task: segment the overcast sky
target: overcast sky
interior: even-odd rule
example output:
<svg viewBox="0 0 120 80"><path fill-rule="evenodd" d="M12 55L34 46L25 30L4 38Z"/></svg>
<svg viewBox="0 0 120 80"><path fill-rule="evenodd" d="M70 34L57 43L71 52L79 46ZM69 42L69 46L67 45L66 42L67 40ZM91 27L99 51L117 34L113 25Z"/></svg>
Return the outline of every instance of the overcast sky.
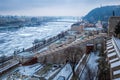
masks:
<svg viewBox="0 0 120 80"><path fill-rule="evenodd" d="M120 0L0 0L0 15L17 15L34 16L82 16L86 15L89 11L97 7L100 7L100 5L104 6L109 5L120 5Z"/></svg>

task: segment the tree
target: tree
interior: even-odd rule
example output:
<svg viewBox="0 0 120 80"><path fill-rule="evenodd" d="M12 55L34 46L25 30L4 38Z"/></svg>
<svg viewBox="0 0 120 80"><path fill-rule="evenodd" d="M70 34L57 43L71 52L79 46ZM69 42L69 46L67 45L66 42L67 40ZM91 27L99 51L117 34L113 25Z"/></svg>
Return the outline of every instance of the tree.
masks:
<svg viewBox="0 0 120 80"><path fill-rule="evenodd" d="M98 65L98 69L99 71L98 76L98 80L110 80L110 69L107 59L106 61L107 55L107 54L103 52L105 50L102 50L104 48L100 49L103 51L100 52L99 57L98 61L97 59Z"/></svg>
<svg viewBox="0 0 120 80"><path fill-rule="evenodd" d="M68 63L69 62L72 68L73 76L74 77L76 77L72 80L76 80L76 78L78 78L75 71L75 67L78 62L82 56L83 55L82 50L79 46L70 46L72 47L68 47L68 48L64 50L65 57L66 59L66 63Z"/></svg>
<svg viewBox="0 0 120 80"><path fill-rule="evenodd" d="M94 70L87 64L85 68L85 72L84 76L85 74L84 80L94 80L96 72L94 71L96 70Z"/></svg>
<svg viewBox="0 0 120 80"><path fill-rule="evenodd" d="M46 64L47 62L47 56L45 55L44 57L43 64Z"/></svg>
<svg viewBox="0 0 120 80"><path fill-rule="evenodd" d="M115 36L119 38L120 36L119 37L120 33L120 20L116 26L115 25L115 29L114 33L115 31Z"/></svg>

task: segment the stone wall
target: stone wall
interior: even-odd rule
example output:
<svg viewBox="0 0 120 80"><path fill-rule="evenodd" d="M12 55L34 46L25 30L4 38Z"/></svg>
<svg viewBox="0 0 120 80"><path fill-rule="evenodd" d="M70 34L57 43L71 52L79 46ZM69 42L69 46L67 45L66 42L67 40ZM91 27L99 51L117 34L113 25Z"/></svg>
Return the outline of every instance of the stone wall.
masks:
<svg viewBox="0 0 120 80"><path fill-rule="evenodd" d="M57 51L49 53L50 54L43 55L36 58L38 58L38 62L43 63L48 63L53 64L54 63L58 64L62 63L66 63L66 59L64 51L66 48L62 48L64 49L58 49ZM94 44L94 45L98 44L102 44L104 40L103 41L104 37L97 37L99 38L91 39L87 39L80 42L82 43L77 43L77 42L70 46L79 46L82 50L84 55L85 52L86 54L86 45L89 44ZM69 45L68 47L70 47Z"/></svg>
<svg viewBox="0 0 120 80"><path fill-rule="evenodd" d="M114 35L114 29L115 27L118 23L120 21L120 17L116 16L112 16L111 18L110 16L108 27L108 35L110 36Z"/></svg>

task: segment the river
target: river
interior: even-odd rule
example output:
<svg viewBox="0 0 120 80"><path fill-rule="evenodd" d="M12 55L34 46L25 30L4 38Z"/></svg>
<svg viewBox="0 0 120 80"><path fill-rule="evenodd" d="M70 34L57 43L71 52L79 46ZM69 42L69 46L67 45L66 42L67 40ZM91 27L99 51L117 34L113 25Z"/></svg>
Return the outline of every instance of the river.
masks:
<svg viewBox="0 0 120 80"><path fill-rule="evenodd" d="M0 55L5 54L3 55L8 56L13 55L11 54L15 51L14 50L18 49L22 49L25 48L25 49L30 47L33 46L32 43L35 39L40 39L54 36L65 30L70 29L71 24L72 24L74 23L62 22L46 22L45 24L40 26L34 27L30 26L32 27L23 27L19 29L10 31L8 30L1 32L0 33L0 53L1 53Z"/></svg>

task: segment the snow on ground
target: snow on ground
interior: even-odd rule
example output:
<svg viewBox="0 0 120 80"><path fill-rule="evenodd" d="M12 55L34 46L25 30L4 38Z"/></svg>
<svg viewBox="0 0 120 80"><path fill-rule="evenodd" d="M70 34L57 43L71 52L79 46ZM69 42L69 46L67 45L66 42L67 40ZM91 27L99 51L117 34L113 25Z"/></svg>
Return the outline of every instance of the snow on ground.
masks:
<svg viewBox="0 0 120 80"><path fill-rule="evenodd" d="M93 52L89 54L91 55L90 56L88 60L87 66L93 71L95 71L95 75L97 75L97 71L98 67L97 68L98 64L96 61L97 60L100 58L98 56L99 52ZM86 73L88 73L86 69L87 68L85 68L80 78L80 80L86 80L86 76L89 75Z"/></svg>
<svg viewBox="0 0 120 80"><path fill-rule="evenodd" d="M116 38L115 39L115 40L117 44L118 48L120 48L120 39Z"/></svg>
<svg viewBox="0 0 120 80"><path fill-rule="evenodd" d="M25 66L19 67L19 72L23 75L31 76L37 71L43 67L41 64L33 64L35 65Z"/></svg>
<svg viewBox="0 0 120 80"><path fill-rule="evenodd" d="M48 49L48 45L47 47L43 48L38 51L36 51L40 53L47 50Z"/></svg>
<svg viewBox="0 0 120 80"><path fill-rule="evenodd" d="M109 45L111 46L107 46L107 50L113 48L113 45Z"/></svg>
<svg viewBox="0 0 120 80"><path fill-rule="evenodd" d="M115 51L114 47L113 49L108 50L108 53L110 53L114 51Z"/></svg>
<svg viewBox="0 0 120 80"><path fill-rule="evenodd" d="M70 64L66 64L57 75L53 80L57 80L61 77L65 78L65 80L67 80L72 72L72 69Z"/></svg>
<svg viewBox="0 0 120 80"><path fill-rule="evenodd" d="M113 53L110 53L106 56L111 57L116 55L116 52L111 52Z"/></svg>
<svg viewBox="0 0 120 80"><path fill-rule="evenodd" d="M120 70L117 70L113 72L113 76L114 75L120 74Z"/></svg>
<svg viewBox="0 0 120 80"><path fill-rule="evenodd" d="M115 78L117 79L113 79L116 80L120 80L120 78Z"/></svg>
<svg viewBox="0 0 120 80"><path fill-rule="evenodd" d="M120 66L120 61L115 61L117 62L111 63L111 68L118 67L116 66Z"/></svg>
<svg viewBox="0 0 120 80"><path fill-rule="evenodd" d="M120 51L120 39L113 37L112 38L112 43L114 46L114 48L118 56L120 57L120 53L119 55Z"/></svg>
<svg viewBox="0 0 120 80"><path fill-rule="evenodd" d="M102 30L102 28L91 27L93 28L84 28L84 30L88 31L92 31L95 30L93 31Z"/></svg>
<svg viewBox="0 0 120 80"><path fill-rule="evenodd" d="M1 77L0 76L0 80L33 80L28 78L30 78L30 77L34 75L35 72L43 68L43 67L44 66L39 63L36 64L27 66L24 66L18 67L8 73Z"/></svg>
<svg viewBox="0 0 120 80"><path fill-rule="evenodd" d="M61 69L59 68L53 71L51 69L48 74L47 75L46 77L45 75L45 79L47 79L47 80L52 76L58 71Z"/></svg>
<svg viewBox="0 0 120 80"><path fill-rule="evenodd" d="M108 61L111 63L115 61L119 60L119 58L115 58L111 60Z"/></svg>
<svg viewBox="0 0 120 80"><path fill-rule="evenodd" d="M111 43L106 45L108 46L106 47L113 46L113 44Z"/></svg>
<svg viewBox="0 0 120 80"><path fill-rule="evenodd" d="M96 70L96 68L98 64L96 61L97 60L100 58L98 56L99 52L93 52L92 54L91 52L90 60L89 58L88 64L92 69Z"/></svg>
<svg viewBox="0 0 120 80"><path fill-rule="evenodd" d="M18 49L22 49L25 48L25 49L30 47L33 46L32 42L36 39L41 39L54 36L58 34L63 31L68 30L66 29L70 29L70 25L73 23L61 22L49 22L44 25L36 27L24 27L19 29L15 31L8 31L0 32L0 51L4 51L2 52L7 56L14 52L14 50Z"/></svg>

